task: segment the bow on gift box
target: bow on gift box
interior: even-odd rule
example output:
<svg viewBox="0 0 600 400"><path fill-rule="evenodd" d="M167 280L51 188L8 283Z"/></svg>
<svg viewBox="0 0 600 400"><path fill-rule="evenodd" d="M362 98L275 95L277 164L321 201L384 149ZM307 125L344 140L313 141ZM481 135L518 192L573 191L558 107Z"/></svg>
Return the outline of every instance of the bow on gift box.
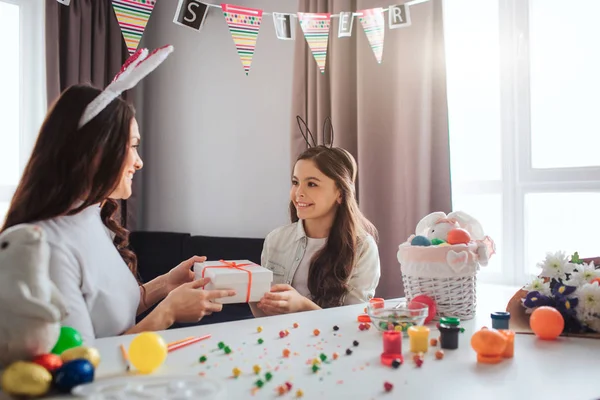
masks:
<svg viewBox="0 0 600 400"><path fill-rule="evenodd" d="M238 264L234 262L229 262L222 260L218 260L225 265L213 266L208 266L203 268L202 273L202 278L206 277L205 276L205 271L208 269L235 269L246 272L248 275L248 281L246 301L248 303L250 299L251 290L252 284L252 272L243 268L247 266L256 265L257 264Z"/></svg>

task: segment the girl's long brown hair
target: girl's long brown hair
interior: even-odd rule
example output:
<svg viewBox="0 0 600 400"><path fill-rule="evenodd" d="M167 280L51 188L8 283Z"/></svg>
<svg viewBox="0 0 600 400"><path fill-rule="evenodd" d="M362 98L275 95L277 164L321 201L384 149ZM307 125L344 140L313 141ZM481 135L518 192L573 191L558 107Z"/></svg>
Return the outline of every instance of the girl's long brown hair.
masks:
<svg viewBox="0 0 600 400"><path fill-rule="evenodd" d="M130 128L134 113L133 107L120 99L114 100L96 117L78 130L78 122L86 106L102 92L90 86L76 85L65 90L51 108L41 128L35 145L10 205L2 231L12 226L23 223L31 223L65 215L75 215L91 205L102 203L101 220L114 234L114 242L119 252L137 279L137 259L134 253L128 249L128 232L115 218L119 204L108 197L117 186L121 177L130 139Z"/></svg>
<svg viewBox="0 0 600 400"><path fill-rule="evenodd" d="M300 155L296 161L303 160L311 160L322 173L334 180L336 185L342 196L342 202L338 205L332 226L325 247L315 255L311 261L308 279L308 286L314 302L322 308L339 306L348 290L346 285L356 261L357 253L362 239L367 233L377 239L377 231L371 222L367 220L359 209L356 198L355 185L357 173L357 165L353 156L344 149L319 145L308 149ZM292 222L299 221L295 205L290 201L290 217Z"/></svg>

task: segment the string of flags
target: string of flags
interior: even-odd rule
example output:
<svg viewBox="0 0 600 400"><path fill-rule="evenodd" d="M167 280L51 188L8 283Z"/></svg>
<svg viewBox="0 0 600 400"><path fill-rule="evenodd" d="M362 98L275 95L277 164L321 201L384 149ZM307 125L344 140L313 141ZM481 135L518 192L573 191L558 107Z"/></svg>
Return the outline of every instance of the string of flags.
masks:
<svg viewBox="0 0 600 400"><path fill-rule="evenodd" d="M265 15L272 15L273 22L277 38L281 40L295 40L295 25L291 21L296 18L321 73L325 72L328 45L332 18L339 18L337 38L351 37L353 27L354 17L357 17L365 33L376 60L380 64L383 58L386 12L389 30L411 26L410 7L429 0L413 0L407 3L361 10L354 12L342 12L338 14L322 13L271 13L258 9L224 3L220 5L205 3L199 0L179 0L173 22L178 25L198 31L202 30L210 8L219 8L224 16L243 67L245 74L249 74L261 24ZM112 5L128 49L131 55L136 51L152 12L158 0L112 0ZM56 0L62 4L69 7L71 0Z"/></svg>

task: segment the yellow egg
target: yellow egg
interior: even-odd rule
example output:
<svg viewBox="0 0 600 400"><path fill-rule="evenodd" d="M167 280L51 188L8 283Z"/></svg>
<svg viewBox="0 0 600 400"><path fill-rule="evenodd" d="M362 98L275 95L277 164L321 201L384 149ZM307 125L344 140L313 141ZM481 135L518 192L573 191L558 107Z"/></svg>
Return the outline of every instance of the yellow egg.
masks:
<svg viewBox="0 0 600 400"><path fill-rule="evenodd" d="M161 336L153 332L143 332L138 335L131 341L128 352L131 363L141 374L148 374L153 372L161 366L165 360L168 352L167 345Z"/></svg>
<svg viewBox="0 0 600 400"><path fill-rule="evenodd" d="M94 348L83 346L79 346L66 350L61 354L61 358L65 363L72 360L79 359L85 359L89 361L96 369L100 363L101 359L99 352Z"/></svg>
<svg viewBox="0 0 600 400"><path fill-rule="evenodd" d="M9 366L3 373L1 382L2 390L7 393L16 396L29 396L33 397L42 396L47 393L51 386L52 380L52 375L43 367L37 364L31 362L17 361Z"/></svg>

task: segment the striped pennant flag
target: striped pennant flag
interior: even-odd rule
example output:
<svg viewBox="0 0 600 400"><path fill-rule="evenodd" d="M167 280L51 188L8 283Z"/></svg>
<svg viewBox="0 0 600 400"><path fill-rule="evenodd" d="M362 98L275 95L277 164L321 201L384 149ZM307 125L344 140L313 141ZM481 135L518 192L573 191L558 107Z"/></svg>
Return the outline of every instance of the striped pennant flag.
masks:
<svg viewBox="0 0 600 400"><path fill-rule="evenodd" d="M298 12L298 18L306 39L316 61L320 69L321 73L324 73L326 61L330 22L330 13L302 13Z"/></svg>
<svg viewBox="0 0 600 400"><path fill-rule="evenodd" d="M242 63L246 75L248 76L256 46L257 38L261 24L263 11L259 9L250 8L228 4L222 4L221 6Z"/></svg>
<svg viewBox="0 0 600 400"><path fill-rule="evenodd" d="M131 56L136 51L146 26L156 2L156 0L112 0L112 4L117 18L126 44Z"/></svg>
<svg viewBox="0 0 600 400"><path fill-rule="evenodd" d="M372 8L374 9L361 10L357 12L359 15L359 19L361 23L376 59L379 64L382 62L383 48L384 43L385 23L383 12L383 8Z"/></svg>

